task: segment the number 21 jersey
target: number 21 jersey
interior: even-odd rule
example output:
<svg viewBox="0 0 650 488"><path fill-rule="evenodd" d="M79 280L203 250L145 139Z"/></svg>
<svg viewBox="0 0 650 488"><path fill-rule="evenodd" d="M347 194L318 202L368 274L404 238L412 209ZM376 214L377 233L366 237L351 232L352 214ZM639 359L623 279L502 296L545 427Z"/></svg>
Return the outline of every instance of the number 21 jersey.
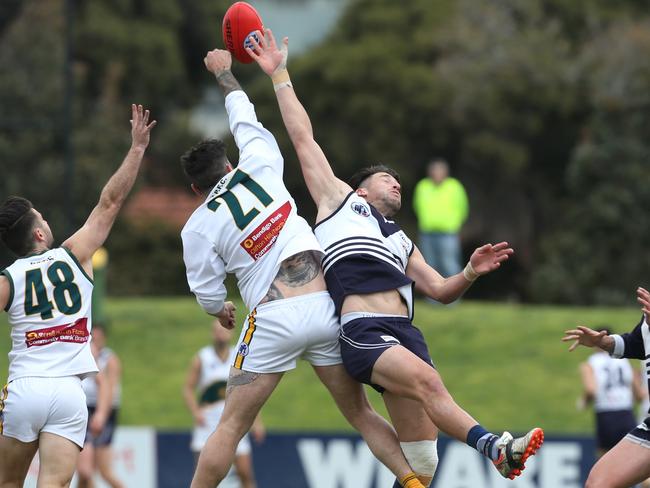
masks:
<svg viewBox="0 0 650 488"><path fill-rule="evenodd" d="M98 371L90 349L92 281L86 274L74 256L66 248L54 248L43 253L20 258L1 273L10 281L10 297L5 309L8 313L13 347L9 354L9 381L25 376L54 377L78 375L82 377Z"/></svg>
<svg viewBox="0 0 650 488"><path fill-rule="evenodd" d="M312 250L322 251L308 223L298 215L295 202L283 183L283 159L274 137L257 119L253 106L244 92L239 90L226 95L226 104L230 126L239 150L239 164L217 183L201 206L192 214L181 233L188 283L201 306L209 313L220 312L227 294L223 282L228 272L236 275L242 298L249 309L254 308L266 294L279 269L282 261L300 252Z"/></svg>

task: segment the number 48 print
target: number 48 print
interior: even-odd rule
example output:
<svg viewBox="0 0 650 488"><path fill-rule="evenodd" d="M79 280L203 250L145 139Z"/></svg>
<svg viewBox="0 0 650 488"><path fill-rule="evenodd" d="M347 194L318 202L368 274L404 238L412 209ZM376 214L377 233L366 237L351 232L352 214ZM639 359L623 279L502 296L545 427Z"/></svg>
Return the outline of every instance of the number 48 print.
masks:
<svg viewBox="0 0 650 488"><path fill-rule="evenodd" d="M46 274L48 279L53 286L53 299L58 310L65 315L71 315L77 313L81 307L81 295L78 287L74 281L74 273L68 264L62 261L57 261L48 268ZM43 279L43 275L40 269L34 269L26 271L25 297L25 315L39 314L43 320L52 318L54 307L48 296Z"/></svg>

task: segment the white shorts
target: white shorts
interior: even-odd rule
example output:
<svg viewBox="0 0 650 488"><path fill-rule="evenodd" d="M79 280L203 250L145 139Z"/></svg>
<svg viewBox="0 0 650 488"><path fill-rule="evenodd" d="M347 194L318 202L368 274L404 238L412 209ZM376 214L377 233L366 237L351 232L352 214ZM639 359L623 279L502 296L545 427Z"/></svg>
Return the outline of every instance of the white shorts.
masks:
<svg viewBox="0 0 650 488"><path fill-rule="evenodd" d="M335 312L334 304L328 292L323 291L286 299L271 301L257 306L246 318L238 344L237 354L234 364L235 368L258 373L284 372L295 368L297 359L301 358L316 366L328 366L342 363L338 340L340 327Z"/></svg>
<svg viewBox="0 0 650 488"><path fill-rule="evenodd" d="M13 380L3 390L4 401L0 403L0 433L26 443L37 440L41 432L52 433L68 439L83 448L88 417L85 394L81 385L81 379L76 376L67 376L63 377L24 377Z"/></svg>

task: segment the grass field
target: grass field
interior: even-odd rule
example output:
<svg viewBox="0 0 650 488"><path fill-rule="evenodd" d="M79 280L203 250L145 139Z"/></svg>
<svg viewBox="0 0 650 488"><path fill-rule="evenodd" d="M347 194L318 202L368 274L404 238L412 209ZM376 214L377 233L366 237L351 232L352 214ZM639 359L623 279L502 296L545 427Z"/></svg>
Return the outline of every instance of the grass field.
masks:
<svg viewBox="0 0 650 488"><path fill-rule="evenodd" d="M637 322L640 312L633 308L578 308L466 302L453 307L435 307L420 301L416 307L416 323L423 331L435 362L449 389L459 403L489 429L522 431L534 424L556 433L591 432L592 416L587 412L576 412L575 401L580 393L578 363L588 356L586 349L569 354L566 345L559 341L564 329L579 323L589 325L611 324L619 332L630 330ZM111 299L106 307L111 321L110 344L121 356L124 372L124 399L121 420L123 424L176 428L190 428L191 418L183 405L181 387L189 360L196 351L210 340L210 318L203 313L192 298L173 297L149 299ZM350 430L309 367L303 363L297 370L287 374L262 412L269 430ZM5 313L0 319L5 331L0 337L0 370L6 371L10 342ZM370 389L369 394L375 406L383 413L380 396ZM237 318L242 322L246 312L240 303Z"/></svg>

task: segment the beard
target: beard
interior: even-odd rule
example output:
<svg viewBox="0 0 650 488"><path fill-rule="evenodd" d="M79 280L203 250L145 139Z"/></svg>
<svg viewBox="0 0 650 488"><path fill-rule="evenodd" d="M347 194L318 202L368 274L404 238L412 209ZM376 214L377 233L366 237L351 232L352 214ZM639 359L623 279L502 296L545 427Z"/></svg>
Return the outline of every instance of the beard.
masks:
<svg viewBox="0 0 650 488"><path fill-rule="evenodd" d="M383 209L382 214L386 217L392 217L397 214L401 207L401 198L396 197L390 194L386 194L382 199L382 205Z"/></svg>

